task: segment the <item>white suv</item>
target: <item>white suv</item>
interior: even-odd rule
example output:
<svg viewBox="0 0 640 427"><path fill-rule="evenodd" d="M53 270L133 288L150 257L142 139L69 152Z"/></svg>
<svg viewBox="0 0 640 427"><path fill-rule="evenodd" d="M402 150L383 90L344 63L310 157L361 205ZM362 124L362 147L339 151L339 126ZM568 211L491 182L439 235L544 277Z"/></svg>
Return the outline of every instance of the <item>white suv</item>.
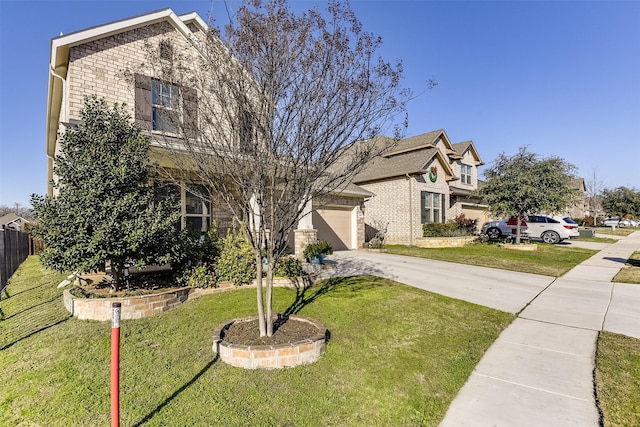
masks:
<svg viewBox="0 0 640 427"><path fill-rule="evenodd" d="M529 238L540 239L549 244L555 244L572 237L575 237L577 228L573 231L573 227L566 223L562 219L558 220L546 215L529 215L526 221L526 228L522 226ZM482 228L482 233L492 238L508 237L512 231L514 226L507 225L507 220L501 220L499 221L491 221L484 224ZM565 224L570 226L565 229Z"/></svg>
<svg viewBox="0 0 640 427"><path fill-rule="evenodd" d="M554 244L558 243L566 239L571 238L572 231L571 227L565 228L565 222L545 215L530 215L527 220L528 228L528 233L531 238L541 238L545 243Z"/></svg>

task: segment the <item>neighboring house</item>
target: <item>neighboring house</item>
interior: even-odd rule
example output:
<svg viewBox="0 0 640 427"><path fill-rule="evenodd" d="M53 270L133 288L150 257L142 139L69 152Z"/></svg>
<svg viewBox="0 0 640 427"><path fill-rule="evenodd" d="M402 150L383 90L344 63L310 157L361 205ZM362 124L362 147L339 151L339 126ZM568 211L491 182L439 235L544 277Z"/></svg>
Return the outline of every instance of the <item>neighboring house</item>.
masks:
<svg viewBox="0 0 640 427"><path fill-rule="evenodd" d="M582 178L574 178L572 183L572 187L576 189L578 193L578 195L576 199L572 205L567 207L564 214L572 218L581 219L585 218L589 212L589 206L588 201L586 195L586 189L585 180Z"/></svg>
<svg viewBox="0 0 640 427"><path fill-rule="evenodd" d="M478 187L478 167L484 165L472 141L452 144L444 130L437 130L401 140L394 148L376 159L355 178L354 183L374 194L365 203L365 221L369 236L377 230L386 231L385 243L412 244L416 238L422 237L422 223L444 223L463 213L466 218L478 219L478 226L485 222L487 206L472 194Z"/></svg>
<svg viewBox="0 0 640 427"><path fill-rule="evenodd" d="M0 217L0 228L10 228L14 229L18 231L25 231L25 226L31 222L21 217L16 214L11 213Z"/></svg>
<svg viewBox="0 0 640 427"><path fill-rule="evenodd" d="M140 66L132 71L132 64L143 64L146 60L146 46L152 46L158 49L161 55L163 51L191 52L195 55L199 54L198 41L209 32L206 24L195 12L178 16L169 8L56 37L51 40L51 49L47 109L46 152L48 159L48 195L54 195L53 161L60 150L58 137L67 127L79 121L84 97L93 94L106 99L108 104L125 102L136 122L152 139L152 158L161 163L160 136L170 131L170 120L162 120L169 115L177 114L189 125L197 126L197 99L192 88L176 86L158 79L150 69ZM340 192L308 208L309 215L301 220L289 244L299 253L307 242L322 239L329 241L336 250L362 247L364 240L364 222L361 208L365 198L371 196L370 192L350 184ZM222 204L200 195L209 193L206 188L191 192L183 182L175 191L180 195L183 227L188 224L196 230L206 231L214 219L224 231L230 224L230 218ZM181 111L175 111L174 106L180 106Z"/></svg>

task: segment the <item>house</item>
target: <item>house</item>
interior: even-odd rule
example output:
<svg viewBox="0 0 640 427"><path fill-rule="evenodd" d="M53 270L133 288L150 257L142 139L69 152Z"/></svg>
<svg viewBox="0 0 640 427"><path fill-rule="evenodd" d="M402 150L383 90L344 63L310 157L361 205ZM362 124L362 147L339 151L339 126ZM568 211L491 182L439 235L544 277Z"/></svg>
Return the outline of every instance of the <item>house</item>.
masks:
<svg viewBox="0 0 640 427"><path fill-rule="evenodd" d="M385 231L385 243L413 245L415 239L422 236L422 225L426 223L444 223L463 213L466 218L477 219L479 226L487 220L486 212L487 206L474 196L474 191L478 189L478 169L483 163L472 140L453 144L443 129L403 139L384 155L377 158L357 176L353 183L375 195L365 201L364 213L368 236L377 231Z"/></svg>
<svg viewBox="0 0 640 427"><path fill-rule="evenodd" d="M587 216L587 212L593 216L590 210L589 204L586 197L586 188L585 179L577 177L572 179L572 187L577 191L577 196L573 204L567 207L564 214L572 218L583 219Z"/></svg>
<svg viewBox="0 0 640 427"><path fill-rule="evenodd" d="M191 126L198 126L197 99L192 88L175 86L160 79L151 67L139 66L146 61L146 52L150 45L161 53L175 51L200 55L199 42L208 35L208 26L197 13L178 15L169 8L157 11L98 26L53 38L51 44L46 130L46 152L48 159L48 195L54 195L54 181L53 167L55 156L60 153L59 136L69 126L79 122L84 96L93 95L105 98L108 104L125 102L136 122L152 139L152 158L159 163L164 162L161 143L162 135L169 132L170 121L162 119L175 113ZM297 229L290 239L290 245L299 254L306 243L320 239L327 239L337 250L361 247L364 240L364 221L361 208L366 197L371 196L370 192L355 185L349 185L324 200L305 207L308 214L299 223ZM204 233L215 219L222 230L230 225L230 217L223 204L206 195L210 192L205 186L196 191L190 190L183 181L175 191L181 201L182 224ZM173 102L173 97L180 97L179 102Z"/></svg>
<svg viewBox="0 0 640 427"><path fill-rule="evenodd" d="M10 228L19 231L25 231L25 226L31 222L16 214L11 213L0 217L0 228Z"/></svg>

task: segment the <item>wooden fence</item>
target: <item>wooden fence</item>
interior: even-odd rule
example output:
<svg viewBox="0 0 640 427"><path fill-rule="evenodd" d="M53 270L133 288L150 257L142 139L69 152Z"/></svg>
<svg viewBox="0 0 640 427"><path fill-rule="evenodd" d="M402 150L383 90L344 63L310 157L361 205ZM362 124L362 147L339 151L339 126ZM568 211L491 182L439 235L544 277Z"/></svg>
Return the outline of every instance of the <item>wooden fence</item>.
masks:
<svg viewBox="0 0 640 427"><path fill-rule="evenodd" d="M31 237L28 233L16 230L12 228L4 227L0 231L0 299L8 281L13 274L24 260L31 254L37 254L43 246L41 242Z"/></svg>

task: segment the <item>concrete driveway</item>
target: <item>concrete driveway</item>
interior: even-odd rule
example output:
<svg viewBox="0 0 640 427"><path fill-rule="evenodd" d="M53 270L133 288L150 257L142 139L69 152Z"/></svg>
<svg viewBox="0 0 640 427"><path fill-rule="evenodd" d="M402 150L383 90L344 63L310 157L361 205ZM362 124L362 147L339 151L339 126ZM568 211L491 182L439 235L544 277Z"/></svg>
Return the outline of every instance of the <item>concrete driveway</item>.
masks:
<svg viewBox="0 0 640 427"><path fill-rule="evenodd" d="M321 273L322 277L336 277L369 274L387 278L432 292L515 314L519 312L544 289L554 281L554 277L515 272L446 262L413 257L374 252L356 251L343 251L335 253L328 258L329 265Z"/></svg>

